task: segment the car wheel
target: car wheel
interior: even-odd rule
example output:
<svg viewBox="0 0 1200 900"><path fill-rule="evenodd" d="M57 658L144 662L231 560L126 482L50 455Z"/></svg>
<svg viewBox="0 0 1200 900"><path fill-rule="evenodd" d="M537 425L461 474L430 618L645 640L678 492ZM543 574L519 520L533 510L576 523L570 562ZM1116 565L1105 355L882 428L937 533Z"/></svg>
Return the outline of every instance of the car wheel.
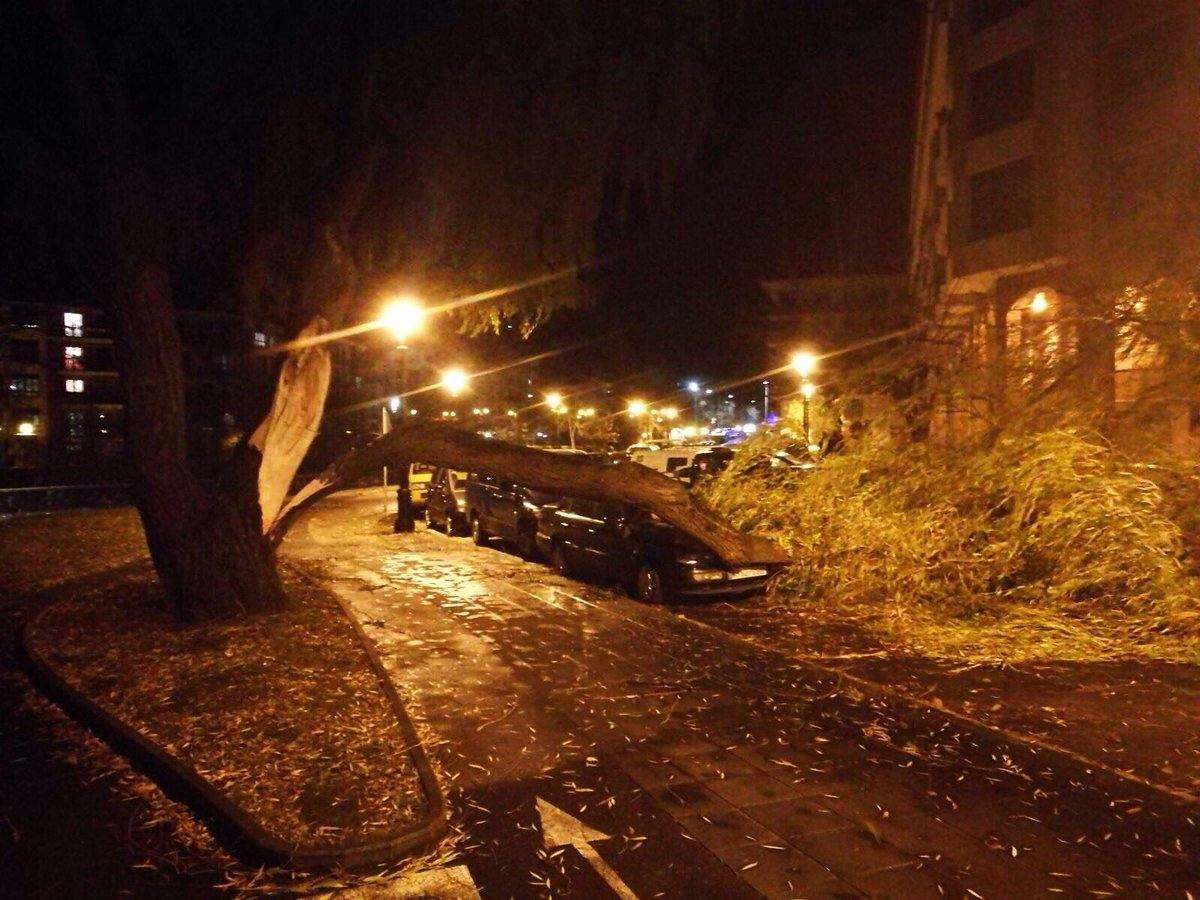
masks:
<svg viewBox="0 0 1200 900"><path fill-rule="evenodd" d="M424 520L428 530L437 530L437 526L434 520L431 510L427 507L424 512Z"/></svg>
<svg viewBox="0 0 1200 900"><path fill-rule="evenodd" d="M561 543L557 543L552 547L551 554L551 566L556 573L565 577L572 577L572 569L566 554L565 549Z"/></svg>
<svg viewBox="0 0 1200 900"><path fill-rule="evenodd" d="M482 524L478 516L471 519L471 536L474 543L479 546L484 546L488 544L489 536Z"/></svg>
<svg viewBox="0 0 1200 900"><path fill-rule="evenodd" d="M465 536L470 530L465 520L461 515L451 514L448 519L448 533L455 536Z"/></svg>
<svg viewBox="0 0 1200 900"><path fill-rule="evenodd" d="M652 566L644 564L639 567L636 577L636 597L643 602L652 603L662 603L664 599L664 594L661 575L657 569Z"/></svg>
<svg viewBox="0 0 1200 900"><path fill-rule="evenodd" d="M516 549L519 556L523 559L530 561L535 560L538 554L536 539L536 533L527 528L523 528L518 531L516 543Z"/></svg>

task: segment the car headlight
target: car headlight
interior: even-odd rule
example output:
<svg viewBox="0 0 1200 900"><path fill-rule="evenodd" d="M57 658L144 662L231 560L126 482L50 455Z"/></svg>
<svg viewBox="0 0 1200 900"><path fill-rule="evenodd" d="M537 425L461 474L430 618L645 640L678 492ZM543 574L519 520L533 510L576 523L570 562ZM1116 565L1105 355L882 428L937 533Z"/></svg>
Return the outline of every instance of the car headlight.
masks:
<svg viewBox="0 0 1200 900"><path fill-rule="evenodd" d="M712 582L724 580L727 574L722 570L709 568L690 568L689 573L690 579L696 582Z"/></svg>

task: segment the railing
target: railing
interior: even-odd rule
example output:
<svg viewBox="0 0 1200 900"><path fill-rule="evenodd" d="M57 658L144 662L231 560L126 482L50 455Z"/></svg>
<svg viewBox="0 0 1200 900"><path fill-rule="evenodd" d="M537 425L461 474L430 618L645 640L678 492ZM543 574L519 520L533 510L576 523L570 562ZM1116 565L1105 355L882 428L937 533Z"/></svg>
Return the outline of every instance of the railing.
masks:
<svg viewBox="0 0 1200 900"><path fill-rule="evenodd" d="M129 503L128 488L123 484L100 484L96 485L60 485L25 487L0 489L0 515L25 512L40 512L49 510L115 506Z"/></svg>

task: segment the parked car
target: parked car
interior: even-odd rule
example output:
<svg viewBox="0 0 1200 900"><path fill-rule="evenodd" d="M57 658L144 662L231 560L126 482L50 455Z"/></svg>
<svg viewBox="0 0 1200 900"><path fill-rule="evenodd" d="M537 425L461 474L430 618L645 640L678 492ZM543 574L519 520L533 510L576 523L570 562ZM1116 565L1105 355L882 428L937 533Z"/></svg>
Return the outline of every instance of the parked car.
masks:
<svg viewBox="0 0 1200 900"><path fill-rule="evenodd" d="M467 473L447 468L439 468L434 471L429 482L425 503L425 517L428 527L445 530L449 535L466 535L469 531L469 523L466 505L466 487Z"/></svg>
<svg viewBox="0 0 1200 900"><path fill-rule="evenodd" d="M693 458L699 453L710 450L710 445L678 445L664 447L656 449L640 449L630 448L629 455L633 461L666 474L672 474L678 469L691 465Z"/></svg>
<svg viewBox="0 0 1200 900"><path fill-rule="evenodd" d="M412 463L409 467L409 488L411 501L413 508L419 510L424 508L429 484L437 467L421 463Z"/></svg>
<svg viewBox="0 0 1200 900"><path fill-rule="evenodd" d="M675 477L691 486L695 486L702 477L714 476L724 471L728 466L734 455L734 449L726 446L718 446L705 449L695 454L690 465L678 469L673 473Z"/></svg>
<svg viewBox="0 0 1200 900"><path fill-rule="evenodd" d="M668 598L750 594L764 590L779 566L748 567L731 569L721 564L712 553L656 517L626 503L566 498L542 506L538 517L537 542L539 550L548 556L555 571L568 576L587 576L619 582L634 596L648 602L661 602Z"/></svg>
<svg viewBox="0 0 1200 900"><path fill-rule="evenodd" d="M537 556L536 532L537 528L537 514L541 506L554 497L515 484L511 481L480 473L471 473L466 480L465 497L467 522L473 541L480 546L487 545L494 536L513 545L523 558L532 559Z"/></svg>

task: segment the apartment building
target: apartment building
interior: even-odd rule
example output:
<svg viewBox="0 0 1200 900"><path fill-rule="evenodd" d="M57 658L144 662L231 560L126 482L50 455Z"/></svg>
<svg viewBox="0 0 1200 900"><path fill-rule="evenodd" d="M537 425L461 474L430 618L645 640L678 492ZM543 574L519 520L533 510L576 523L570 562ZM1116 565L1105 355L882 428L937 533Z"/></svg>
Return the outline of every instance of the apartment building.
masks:
<svg viewBox="0 0 1200 900"><path fill-rule="evenodd" d="M112 338L102 310L94 306L22 300L0 302L0 481L18 486L51 474L57 479L70 481L121 480L123 476L123 405ZM237 388L230 378L230 348L237 345L239 323L220 313L188 310L179 312L177 322L184 350L190 444L198 462L216 458L230 423L226 418L231 392ZM244 342L268 342L265 333L248 334Z"/></svg>
<svg viewBox="0 0 1200 900"><path fill-rule="evenodd" d="M1090 354L1086 382L1098 401L1118 408L1137 392L1139 362L1114 353L1112 339L1090 340L1079 314L1080 267L1098 253L1106 233L1167 175L1198 164L1200 148L1200 6L1195 0L932 0L925 14L911 201L909 278L916 300L941 333L995 363L1050 353ZM1199 408L1181 411L1175 430L1196 430ZM962 424L960 411L948 411L940 425L950 433ZM996 387L1000 397L1012 385Z"/></svg>

